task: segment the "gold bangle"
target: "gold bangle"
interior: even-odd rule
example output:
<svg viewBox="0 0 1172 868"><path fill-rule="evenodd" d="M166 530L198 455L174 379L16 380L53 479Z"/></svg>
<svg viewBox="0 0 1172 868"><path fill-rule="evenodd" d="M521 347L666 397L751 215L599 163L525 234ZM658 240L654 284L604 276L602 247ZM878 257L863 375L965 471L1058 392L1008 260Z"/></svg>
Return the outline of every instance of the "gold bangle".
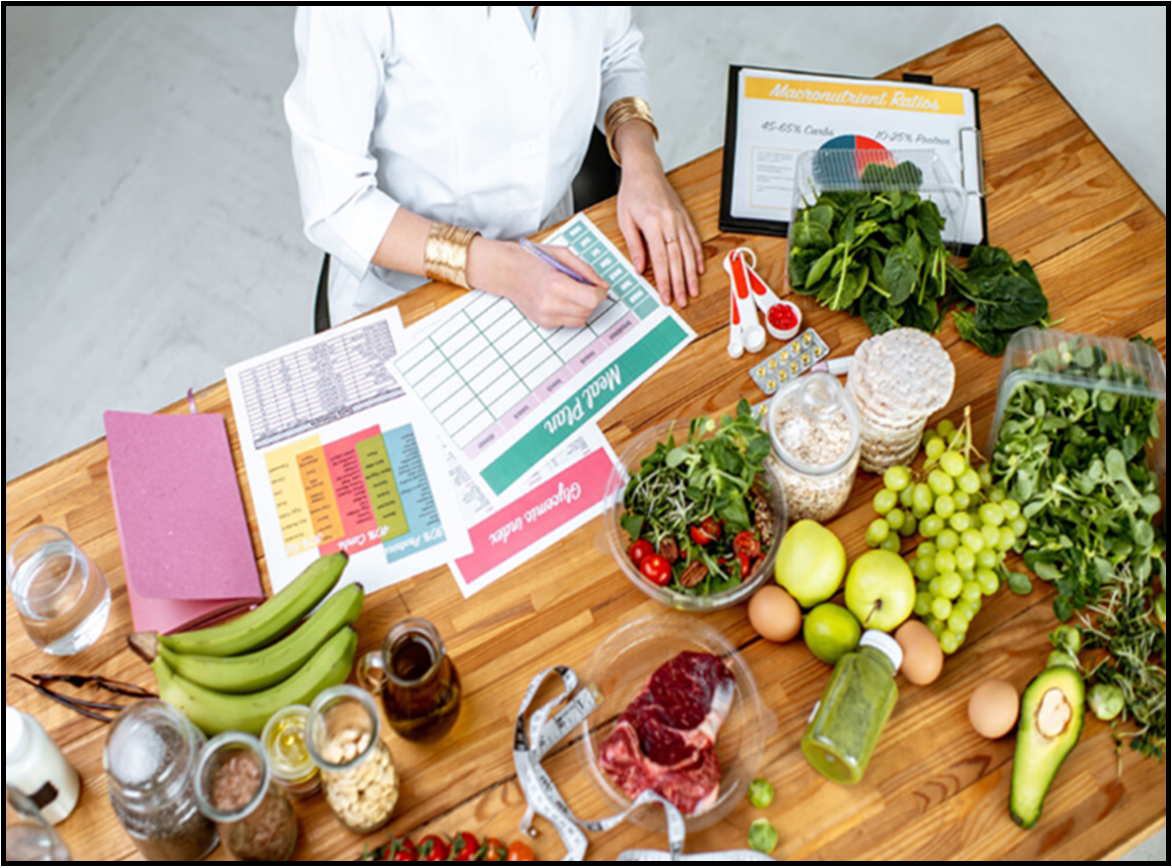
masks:
<svg viewBox="0 0 1172 868"><path fill-rule="evenodd" d="M425 276L430 280L448 283L467 289L471 289L467 279L467 266L469 250L473 241L481 233L448 224L434 222L430 229L425 252Z"/></svg>
<svg viewBox="0 0 1172 868"><path fill-rule="evenodd" d="M638 97L628 97L617 101L608 109L605 120L605 126L607 143L612 159L616 165L621 166L621 159L615 148L615 137L619 128L631 120L642 120L651 126L655 140L659 141L659 132L654 122L650 107L645 100Z"/></svg>

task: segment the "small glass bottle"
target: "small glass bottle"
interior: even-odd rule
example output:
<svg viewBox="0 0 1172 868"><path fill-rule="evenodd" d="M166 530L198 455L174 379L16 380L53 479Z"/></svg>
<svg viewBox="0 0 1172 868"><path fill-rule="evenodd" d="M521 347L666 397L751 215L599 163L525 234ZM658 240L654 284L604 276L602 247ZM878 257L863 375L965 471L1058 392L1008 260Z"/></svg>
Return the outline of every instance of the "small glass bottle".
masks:
<svg viewBox="0 0 1172 868"><path fill-rule="evenodd" d="M319 793L321 788L320 773L308 750L306 730L310 708L303 706L291 706L274 715L265 727L261 740L271 767L273 778L293 800L306 799Z"/></svg>
<svg viewBox="0 0 1172 868"><path fill-rule="evenodd" d="M130 706L114 721L107 739L103 758L111 801L119 820L146 860L152 862L198 862L209 856L218 846L218 836L212 823L201 814L196 797L196 771L204 740L202 733L179 711L161 701L146 701Z"/></svg>
<svg viewBox="0 0 1172 868"><path fill-rule="evenodd" d="M433 625L423 619L411 619L396 625L385 638L382 651L369 654L359 663L359 682L374 694L381 695L388 722L398 736L408 741L425 744L437 743L449 734L458 721L462 696L461 683L455 666L448 655L441 636Z"/></svg>
<svg viewBox="0 0 1172 868"><path fill-rule="evenodd" d="M875 631L865 633L857 651L846 655L839 662L821 702L815 710L801 743L803 754L816 771L833 782L850 786L861 783L883 731L897 704L898 690L895 677L903 663L902 648L891 636Z"/></svg>
<svg viewBox="0 0 1172 868"><path fill-rule="evenodd" d="M307 725L307 744L311 756L321 771L322 789L328 805L341 823L355 834L366 835L382 829L392 818L399 797L399 782L390 750L381 740L381 718L373 698L362 690L347 685L325 691L312 705Z"/></svg>
<svg viewBox="0 0 1172 868"><path fill-rule="evenodd" d="M5 707L5 784L28 796L46 822L55 826L69 817L79 801L81 789L78 774L37 720L11 707Z"/></svg>
<svg viewBox="0 0 1172 868"><path fill-rule="evenodd" d="M818 373L795 382L775 395L768 408L768 428L772 442L776 468L785 490L787 511L791 523L810 519L824 524L839 514L848 502L855 481L860 459L860 419L854 401L832 374Z"/></svg>
<svg viewBox="0 0 1172 868"><path fill-rule="evenodd" d="M298 821L287 795L274 780L262 745L255 737L238 733L226 733L210 741L202 751L196 777L199 805L203 815L216 824L218 833L227 850L238 862L283 863L290 861L298 839Z"/></svg>

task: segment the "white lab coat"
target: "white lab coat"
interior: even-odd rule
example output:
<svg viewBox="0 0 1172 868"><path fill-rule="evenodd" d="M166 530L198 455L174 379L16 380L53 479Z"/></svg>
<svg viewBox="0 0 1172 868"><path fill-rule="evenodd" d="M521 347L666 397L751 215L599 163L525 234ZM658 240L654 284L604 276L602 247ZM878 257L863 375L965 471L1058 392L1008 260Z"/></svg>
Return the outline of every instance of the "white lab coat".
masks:
<svg viewBox="0 0 1172 868"><path fill-rule="evenodd" d="M299 6L295 28L299 68L285 101L307 237L333 257L330 303L332 323L338 324L422 284L422 278L379 269L370 262L400 206L428 218L478 230L494 240L524 237L573 213L571 185L584 160L594 124L601 127L607 109L619 98L648 95L648 79L641 55L642 35L632 22L629 6L543 6L535 39L514 6L436 5L346 6Z"/></svg>

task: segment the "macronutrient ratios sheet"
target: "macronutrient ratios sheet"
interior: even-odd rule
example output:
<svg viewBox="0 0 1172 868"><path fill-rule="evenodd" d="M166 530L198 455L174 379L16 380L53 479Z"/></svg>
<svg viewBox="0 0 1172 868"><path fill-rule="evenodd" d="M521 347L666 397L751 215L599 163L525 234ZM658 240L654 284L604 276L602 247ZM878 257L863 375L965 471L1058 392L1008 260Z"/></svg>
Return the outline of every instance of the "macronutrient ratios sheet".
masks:
<svg viewBox="0 0 1172 868"><path fill-rule="evenodd" d="M579 430L602 417L609 408L653 374L695 338L694 332L674 311L662 305L655 291L589 219L580 215L556 232L546 243L568 247L612 286L609 295L584 328L547 330L534 325L509 301L476 291L433 315L441 321L394 361L399 381L419 398L467 466L479 474L496 498L518 494L527 474Z"/></svg>

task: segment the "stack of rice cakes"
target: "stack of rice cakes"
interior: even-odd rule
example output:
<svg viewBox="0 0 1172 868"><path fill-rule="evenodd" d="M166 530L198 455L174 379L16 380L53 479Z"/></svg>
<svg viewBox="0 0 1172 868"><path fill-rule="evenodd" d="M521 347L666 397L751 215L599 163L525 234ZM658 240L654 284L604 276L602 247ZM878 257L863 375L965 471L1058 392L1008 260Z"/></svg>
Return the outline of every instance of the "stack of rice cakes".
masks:
<svg viewBox="0 0 1172 868"><path fill-rule="evenodd" d="M929 418L949 405L956 385L956 371L948 353L934 337L914 329L899 329L870 339L862 344L854 357L848 381L848 388L859 410L861 425L861 468L870 473L882 474L892 467L909 465L916 459Z"/></svg>

